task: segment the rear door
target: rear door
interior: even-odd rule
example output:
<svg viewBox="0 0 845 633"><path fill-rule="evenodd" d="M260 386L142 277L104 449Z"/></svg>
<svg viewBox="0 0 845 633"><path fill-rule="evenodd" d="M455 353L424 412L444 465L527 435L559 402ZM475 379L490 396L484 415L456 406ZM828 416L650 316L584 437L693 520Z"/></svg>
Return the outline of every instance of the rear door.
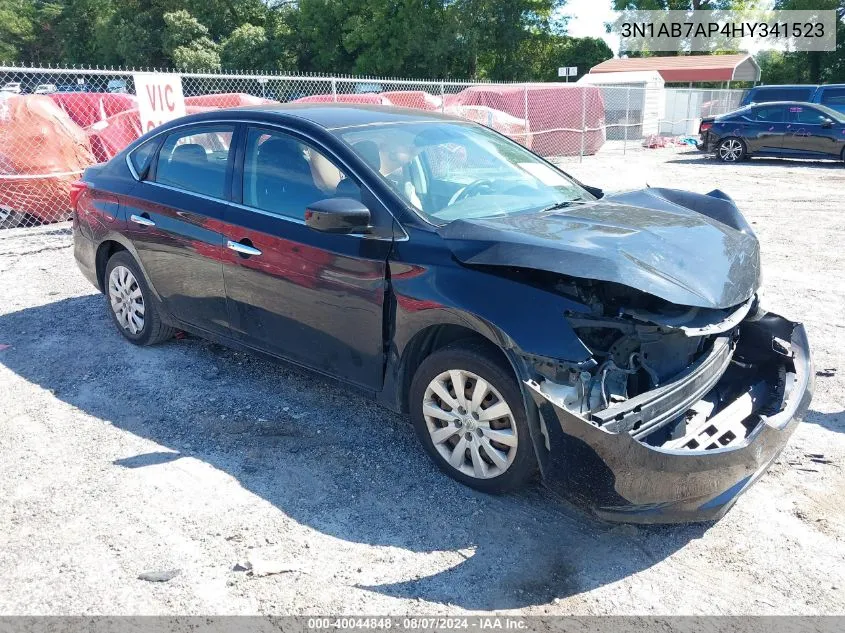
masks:
<svg viewBox="0 0 845 633"><path fill-rule="evenodd" d="M787 107L780 105L768 105L764 104L751 109L747 117L748 122L745 127L745 140L749 151L753 153L772 153L777 154L782 152L784 136L786 132Z"/></svg>
<svg viewBox="0 0 845 633"><path fill-rule="evenodd" d="M148 172L125 200L128 233L154 289L170 314L184 323L213 332L228 333L228 316L223 282L222 263L223 246L220 228L230 190L233 155L230 151L235 129L234 123L206 124L177 128L166 135Z"/></svg>
<svg viewBox="0 0 845 633"><path fill-rule="evenodd" d="M358 180L324 149L301 136L275 128L247 127L237 162L234 198L242 203L232 204L225 215L224 279L228 298L230 324L234 334L246 344L369 388L378 389L382 384L384 355L384 304L386 288L386 262L392 245L393 219ZM373 229L368 235L333 234L314 231L304 224L306 205L330 197L351 197L360 199L371 209Z"/></svg>
<svg viewBox="0 0 845 633"><path fill-rule="evenodd" d="M789 121L784 142L784 149L786 154L802 155L823 158L840 156L842 149L842 125L834 121L829 127L825 122L830 121L829 117L821 111L809 105L798 104L789 107Z"/></svg>

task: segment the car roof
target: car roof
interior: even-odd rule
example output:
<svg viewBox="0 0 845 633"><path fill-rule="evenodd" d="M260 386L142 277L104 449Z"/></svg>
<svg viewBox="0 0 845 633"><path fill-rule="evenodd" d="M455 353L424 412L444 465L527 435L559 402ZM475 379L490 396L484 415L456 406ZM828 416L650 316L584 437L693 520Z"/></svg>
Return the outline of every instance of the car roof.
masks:
<svg viewBox="0 0 845 633"><path fill-rule="evenodd" d="M197 119L228 116L236 116L245 112L267 114L269 119L282 119L286 117L294 117L308 121L329 130L374 125L409 123L429 121L455 121L467 123L465 119L445 115L437 112L400 107L362 104L324 103L292 103L288 104L273 104L222 109L196 115Z"/></svg>
<svg viewBox="0 0 845 633"><path fill-rule="evenodd" d="M821 104L819 104L803 101L768 101L764 102L753 102L749 104L745 107L767 107L776 105L785 106L817 106Z"/></svg>
<svg viewBox="0 0 845 633"><path fill-rule="evenodd" d="M796 88L800 88L815 89L820 86L817 84L779 84L775 85L765 85L757 86L751 89L752 91L756 90L767 89Z"/></svg>

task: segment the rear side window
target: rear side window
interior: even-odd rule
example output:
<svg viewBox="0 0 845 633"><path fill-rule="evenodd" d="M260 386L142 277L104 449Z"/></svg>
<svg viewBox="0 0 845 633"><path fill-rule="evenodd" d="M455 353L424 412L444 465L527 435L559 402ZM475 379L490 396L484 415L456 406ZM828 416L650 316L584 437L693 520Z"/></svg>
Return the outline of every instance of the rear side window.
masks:
<svg viewBox="0 0 845 633"><path fill-rule="evenodd" d="M756 108L754 112L754 120L762 122L770 122L781 123L786 120L786 108L782 106L765 106Z"/></svg>
<svg viewBox="0 0 845 633"><path fill-rule="evenodd" d="M749 101L758 103L776 101L808 101L814 92L815 88L793 87L778 87L772 88L759 89L753 92Z"/></svg>
<svg viewBox="0 0 845 633"><path fill-rule="evenodd" d="M179 131L168 135L160 149L155 178L156 182L188 191L216 198L224 198L226 172L234 126L206 126Z"/></svg>
<svg viewBox="0 0 845 633"><path fill-rule="evenodd" d="M130 155L130 161L138 177L142 179L144 178L154 156L158 144L156 139L152 139L134 150Z"/></svg>
<svg viewBox="0 0 845 633"><path fill-rule="evenodd" d="M845 87L841 88L825 88L822 93L821 100L821 104L832 105L845 105Z"/></svg>

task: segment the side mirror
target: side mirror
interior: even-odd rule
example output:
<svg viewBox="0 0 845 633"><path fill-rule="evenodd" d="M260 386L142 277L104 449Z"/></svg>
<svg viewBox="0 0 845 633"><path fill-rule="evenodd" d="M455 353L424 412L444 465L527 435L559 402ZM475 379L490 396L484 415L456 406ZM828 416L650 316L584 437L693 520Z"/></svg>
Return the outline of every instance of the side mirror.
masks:
<svg viewBox="0 0 845 633"><path fill-rule="evenodd" d="M369 230L371 217L369 209L360 201L350 198L330 198L311 203L305 210L305 222L308 227L318 231L334 233L363 233Z"/></svg>
<svg viewBox="0 0 845 633"><path fill-rule="evenodd" d="M830 119L824 119L821 123L821 127L824 128L832 128L834 122Z"/></svg>

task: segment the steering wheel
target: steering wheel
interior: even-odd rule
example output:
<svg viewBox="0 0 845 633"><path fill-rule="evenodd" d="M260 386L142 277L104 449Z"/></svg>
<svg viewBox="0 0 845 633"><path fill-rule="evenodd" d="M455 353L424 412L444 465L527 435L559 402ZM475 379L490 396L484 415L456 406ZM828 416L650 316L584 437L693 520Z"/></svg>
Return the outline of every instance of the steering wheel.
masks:
<svg viewBox="0 0 845 633"><path fill-rule="evenodd" d="M450 199L447 206L450 206L471 196L478 195L483 188L491 189L493 186L493 182L488 179L479 179L459 189Z"/></svg>

